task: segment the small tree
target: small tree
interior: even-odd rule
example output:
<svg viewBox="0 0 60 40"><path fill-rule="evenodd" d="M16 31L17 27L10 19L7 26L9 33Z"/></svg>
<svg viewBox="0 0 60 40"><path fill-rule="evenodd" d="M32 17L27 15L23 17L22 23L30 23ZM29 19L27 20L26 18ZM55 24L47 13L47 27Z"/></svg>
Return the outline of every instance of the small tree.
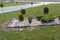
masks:
<svg viewBox="0 0 60 40"><path fill-rule="evenodd" d="M18 4L18 2L15 3Z"/></svg>
<svg viewBox="0 0 60 40"><path fill-rule="evenodd" d="M3 12L3 8L4 6L3 2L1 2L0 7L2 8L2 12Z"/></svg>
<svg viewBox="0 0 60 40"><path fill-rule="evenodd" d="M22 14L19 15L19 20L22 21L24 20L24 18Z"/></svg>
<svg viewBox="0 0 60 40"><path fill-rule="evenodd" d="M33 5L33 2L31 2L31 5Z"/></svg>
<svg viewBox="0 0 60 40"><path fill-rule="evenodd" d="M32 21L32 18L30 16L28 19L29 23L33 22Z"/></svg>
<svg viewBox="0 0 60 40"><path fill-rule="evenodd" d="M44 14L48 14L49 13L49 9L50 8L46 7L44 9Z"/></svg>
<svg viewBox="0 0 60 40"><path fill-rule="evenodd" d="M22 14L26 14L26 10L24 9L22 9L21 12Z"/></svg>

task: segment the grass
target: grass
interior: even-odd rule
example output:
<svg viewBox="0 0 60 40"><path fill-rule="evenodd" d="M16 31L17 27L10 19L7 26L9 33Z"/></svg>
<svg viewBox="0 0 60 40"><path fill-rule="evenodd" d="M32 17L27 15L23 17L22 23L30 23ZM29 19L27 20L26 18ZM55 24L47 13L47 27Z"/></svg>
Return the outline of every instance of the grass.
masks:
<svg viewBox="0 0 60 40"><path fill-rule="evenodd" d="M0 40L60 40L60 26L45 26L47 27L43 26L45 27L38 27L35 29L31 31L30 31L26 29L24 31L20 32L13 31L7 32L0 30ZM23 16L26 17L30 16L34 18L35 17L41 15L43 15L43 8L46 6L37 6L39 7L29 8L25 10L27 11L26 15ZM10 12L8 12L4 14L5 13L1 14L0 15L0 24L2 24L8 20L12 18L18 18L19 13L20 15L20 10L16 11ZM53 16L57 15L56 16L60 15L60 5L59 4L57 5L47 5L47 6L50 10L49 14L52 14ZM2 15L3 15L3 16L2 17Z"/></svg>
<svg viewBox="0 0 60 40"><path fill-rule="evenodd" d="M7 32L3 31L0 30L0 40L60 40L60 27L57 27L53 26L55 27L51 26L47 27L49 26L45 27L38 27L34 30L31 31L27 30L27 29L21 32L19 31L20 32L14 31Z"/></svg>
<svg viewBox="0 0 60 40"><path fill-rule="evenodd" d="M17 3L13 2L9 2L7 3L3 3L4 5L4 7L13 6L21 5L30 4L29 2L19 2Z"/></svg>
<svg viewBox="0 0 60 40"><path fill-rule="evenodd" d="M46 6L37 6L39 7L30 8L26 9L26 15L23 16L25 17L29 17L30 16L34 18L37 16L43 15L43 8ZM1 14L0 15L0 24L2 24L8 20L12 18L18 18L19 14L21 13L19 9L18 11L14 11ZM49 9L50 12L48 13L51 14L54 16L59 16L60 14L60 5L58 4L56 5L46 5ZM2 15L3 15L3 16L2 17Z"/></svg>

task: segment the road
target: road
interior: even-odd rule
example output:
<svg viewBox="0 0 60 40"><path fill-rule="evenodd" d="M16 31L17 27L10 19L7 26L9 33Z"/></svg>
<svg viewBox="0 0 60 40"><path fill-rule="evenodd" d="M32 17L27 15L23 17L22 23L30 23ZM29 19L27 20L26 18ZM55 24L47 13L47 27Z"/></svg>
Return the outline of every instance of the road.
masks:
<svg viewBox="0 0 60 40"><path fill-rule="evenodd" d="M60 0L17 0L19 2L24 2L22 1L26 2L24 1L31 2L31 1L38 2L60 2ZM15 3L16 0L3 0L3 2L13 2L14 1ZM2 0L0 0L0 1L1 1Z"/></svg>
<svg viewBox="0 0 60 40"><path fill-rule="evenodd" d="M29 1L40 2L60 2L60 0L25 0L24 1L28 1L29 3ZM17 0L19 1L23 1L23 0Z"/></svg>
<svg viewBox="0 0 60 40"><path fill-rule="evenodd" d="M30 5L32 4L26 4L28 5L23 5L17 6L5 7L3 8L3 12L7 12L19 10L28 8L38 6L41 4L36 4ZM2 8L0 8L0 13L2 13Z"/></svg>
<svg viewBox="0 0 60 40"><path fill-rule="evenodd" d="M21 5L19 6L4 7L2 12L2 8L0 8L0 15L1 13L5 13L5 12L11 12L11 11L21 10L22 9L30 8L30 7L36 7L36 6L40 6L43 5L43 2L40 3L39 4L33 4L32 6L31 4ZM47 4L52 4L53 2L45 2L44 4L47 5ZM54 3L55 3L55 2Z"/></svg>

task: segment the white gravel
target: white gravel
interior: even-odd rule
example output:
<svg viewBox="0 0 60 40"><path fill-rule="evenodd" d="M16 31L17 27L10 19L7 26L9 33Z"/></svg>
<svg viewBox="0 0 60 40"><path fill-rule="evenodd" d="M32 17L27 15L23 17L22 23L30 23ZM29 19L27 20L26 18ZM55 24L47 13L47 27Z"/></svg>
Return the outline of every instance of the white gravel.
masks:
<svg viewBox="0 0 60 40"><path fill-rule="evenodd" d="M24 19L24 21L19 21L18 19L14 19L14 17L8 24L7 22L7 26L10 27L21 26L19 27L24 26L33 26L44 25L49 25L56 24L60 24L60 20L57 18L53 20L55 21L48 23L41 23L43 22L36 20L38 19L32 19L31 25L30 23L29 25L28 19Z"/></svg>

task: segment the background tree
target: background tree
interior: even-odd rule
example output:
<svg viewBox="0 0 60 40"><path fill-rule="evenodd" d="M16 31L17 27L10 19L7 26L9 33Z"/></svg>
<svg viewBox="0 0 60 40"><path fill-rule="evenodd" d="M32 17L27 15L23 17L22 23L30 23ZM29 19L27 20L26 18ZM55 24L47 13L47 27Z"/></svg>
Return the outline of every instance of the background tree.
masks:
<svg viewBox="0 0 60 40"><path fill-rule="evenodd" d="M22 9L21 12L22 14L26 14L26 10L24 9Z"/></svg>
<svg viewBox="0 0 60 40"><path fill-rule="evenodd" d="M33 2L31 2L31 5L33 5Z"/></svg>
<svg viewBox="0 0 60 40"><path fill-rule="evenodd" d="M18 4L18 2L15 3Z"/></svg>
<svg viewBox="0 0 60 40"><path fill-rule="evenodd" d="M49 8L48 7L44 7L44 14L48 14L49 12Z"/></svg>
<svg viewBox="0 0 60 40"><path fill-rule="evenodd" d="M19 3L18 0L16 0L15 3L18 4Z"/></svg>
<svg viewBox="0 0 60 40"><path fill-rule="evenodd" d="M0 7L2 8L2 12L3 12L3 8L4 6L3 2L1 2Z"/></svg>
<svg viewBox="0 0 60 40"><path fill-rule="evenodd" d="M20 14L19 16L19 20L22 21L24 20L23 14Z"/></svg>

